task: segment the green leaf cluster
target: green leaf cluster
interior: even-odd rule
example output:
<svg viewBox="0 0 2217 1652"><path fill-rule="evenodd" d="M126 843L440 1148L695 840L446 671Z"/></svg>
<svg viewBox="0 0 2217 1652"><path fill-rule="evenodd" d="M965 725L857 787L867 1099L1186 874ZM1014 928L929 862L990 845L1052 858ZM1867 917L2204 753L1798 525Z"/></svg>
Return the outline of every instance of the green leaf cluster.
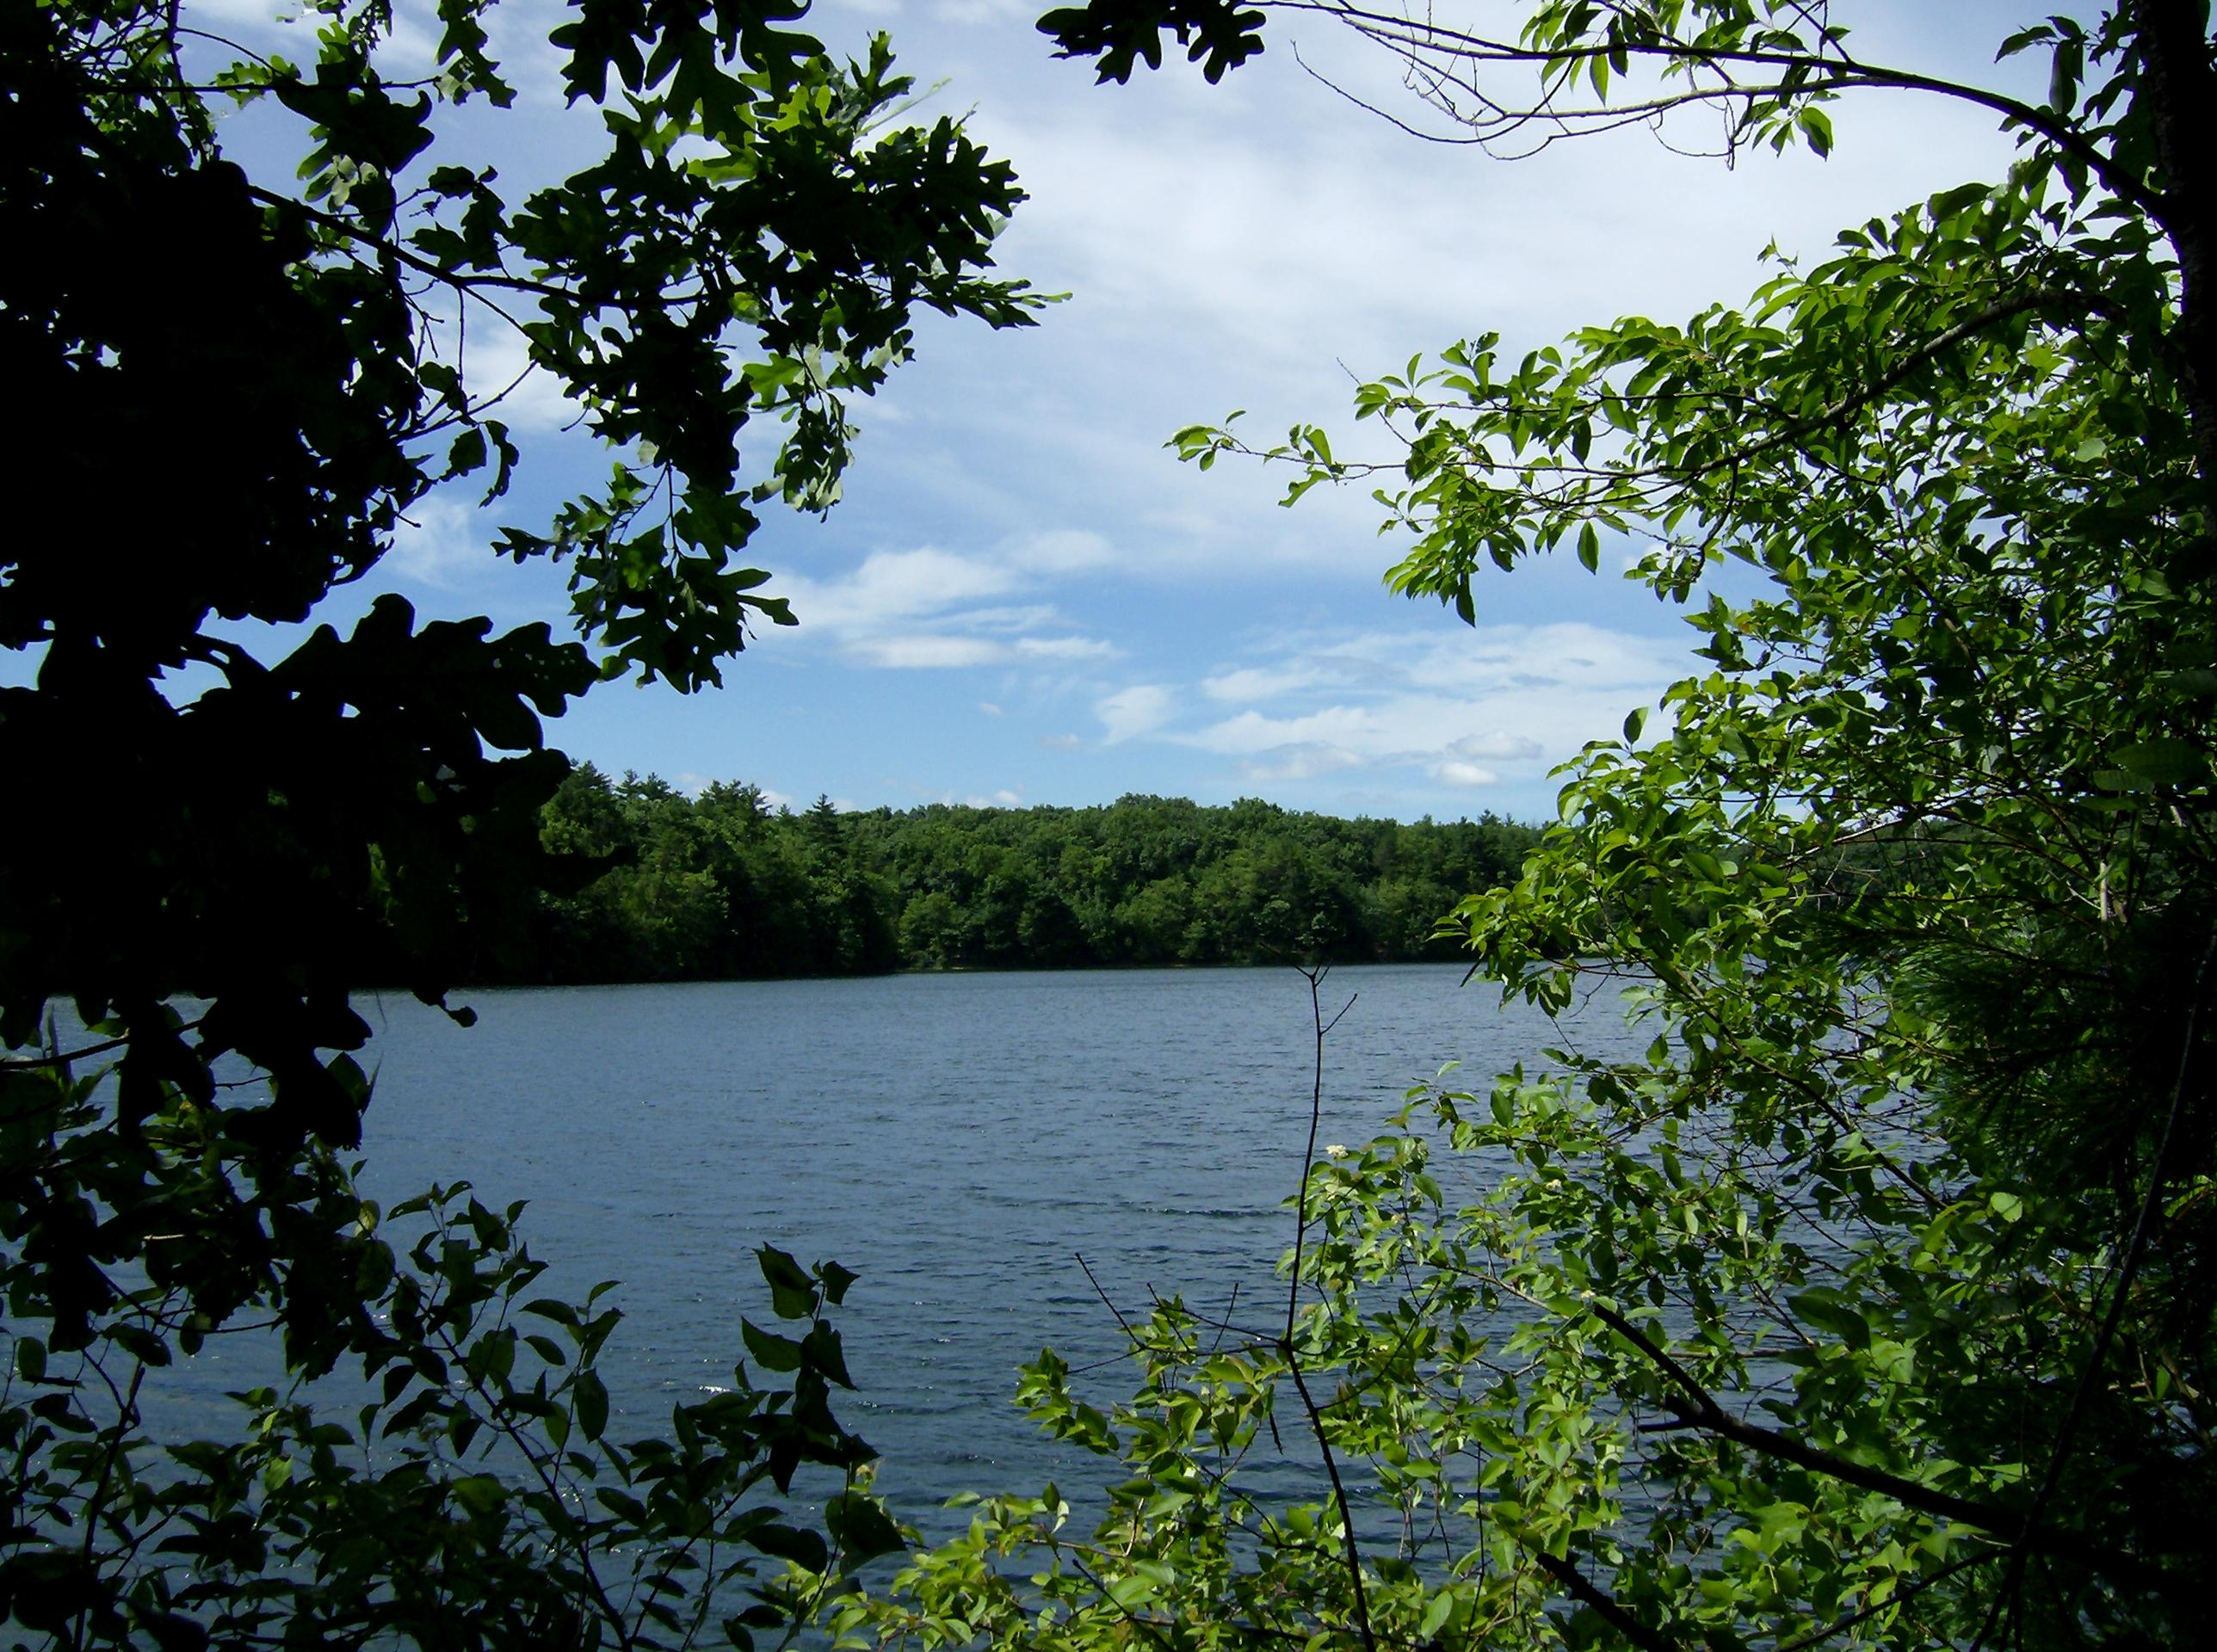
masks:
<svg viewBox="0 0 2217 1652"><path fill-rule="evenodd" d="M411 1644L428 1646L693 1645L712 1633L742 1649L816 1609L784 1583L791 1563L834 1578L888 1549L889 1522L867 1491L871 1448L836 1421L830 1396L850 1384L831 1313L855 1277L832 1263L808 1272L779 1250L757 1253L776 1316L806 1327L799 1336L742 1327L763 1382L741 1364L724 1390L672 1410L665 1433L614 1407L598 1360L621 1316L602 1283L578 1303L533 1293L544 1268L517 1236L521 1203L495 1212L456 1183L382 1211L355 1193L353 1168L320 1147L294 1157L288 1205L264 1234L253 1205L231 1188L222 1229L202 1213L238 1174L217 1120L184 1101L144 1121L136 1144L118 1143L102 1092L113 1085L57 1055L0 1069L7 1154L0 1186L6 1374L0 1382L8 1525L0 1548L0 1607L15 1630L49 1645ZM291 1286L282 1331L285 1379L228 1395L234 1428L210 1438L152 1427L165 1370L221 1338L262 1335L238 1310L269 1306L278 1268ZM789 1523L775 1501L806 1470L830 1485L826 1534Z"/></svg>

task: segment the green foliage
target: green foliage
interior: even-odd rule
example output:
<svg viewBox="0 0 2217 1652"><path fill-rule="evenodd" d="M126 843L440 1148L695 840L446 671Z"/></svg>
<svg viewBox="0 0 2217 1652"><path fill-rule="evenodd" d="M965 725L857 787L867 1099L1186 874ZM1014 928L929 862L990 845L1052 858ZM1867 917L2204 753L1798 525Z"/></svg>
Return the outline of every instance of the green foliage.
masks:
<svg viewBox="0 0 2217 1652"><path fill-rule="evenodd" d="M713 1629L739 1647L813 1608L777 1582L792 1562L834 1577L889 1546L860 1475L871 1450L832 1418L831 1388L851 1386L828 1314L853 1276L830 1266L808 1274L781 1251L759 1253L777 1316L806 1324L798 1337L744 1327L758 1366L791 1379L764 1386L740 1365L728 1390L672 1411L669 1434L620 1440L596 1360L621 1316L600 1285L580 1304L531 1293L542 1269L516 1237L521 1204L492 1212L457 1184L383 1211L353 1195L350 1171L321 1151L300 1161L336 1250L320 1285L352 1323L320 1347L291 1327L287 1382L230 1394L238 1427L226 1441L153 1438L144 1413L171 1360L238 1328L207 1310L182 1232L145 1237L143 1280L88 1314L70 1299L39 1212L77 1168L77 1151L106 1127L96 1077L76 1078L57 1061L0 1074L10 1137L3 1211L12 1230L32 1223L25 1248L0 1271L9 1308L0 1439L7 1455L9 1534L0 1563L0 1613L52 1644L367 1643L508 1647L689 1644ZM831 1475L830 1538L786 1523L764 1491L787 1492L804 1464ZM96 1242L84 1266L120 1260Z"/></svg>
<svg viewBox="0 0 2217 1652"><path fill-rule="evenodd" d="M1225 809L1138 796L1100 808L1010 810L941 805L841 814L824 798L801 815L769 806L755 787L719 784L690 800L653 776L613 781L589 764L571 774L547 805L542 836L550 851L616 863L574 894L547 898L529 973L494 978L569 982L850 974L888 970L1448 959L1457 952L1442 922L1461 892L1509 882L1537 831L1487 815L1476 823L1343 821L1248 800Z"/></svg>
<svg viewBox="0 0 2217 1652"><path fill-rule="evenodd" d="M1174 439L1189 459L1257 453L1306 490L1366 478L1410 546L1390 583L1478 617L1479 570L1563 548L1594 568L1607 538L1642 547L1633 578L1691 607L1705 665L1567 767L1559 816L1510 885L1471 895L1460 916L1482 970L1541 1008L1617 991L1652 1042L1632 1062L1566 1048L1473 1093L1428 1088L1376 1143L1313 1161L1299 1193L1287 1317L1169 1304L1132 1331L1138 1393L1097 1405L1050 1355L1028 1374L1025 1398L1050 1430L1116 1464L1106 1519L1072 1533L1060 1495L984 1502L968 1539L917 1557L890 1591L847 1600L831 1621L856 1643L1055 1648L1265 1646L2150 1647L2207 1641L2217 1313L2213 772L2217 753L2217 402L2208 300L2217 181L2192 133L2214 86L2207 6L2155 1L2039 25L2004 45L2051 54L2046 105L1868 63L1823 5L1545 0L1507 38L1346 9L1489 144L1576 132L1708 101L1725 145L1831 142L1819 102L1865 87L1913 87L1998 110L2022 140L2010 171L1849 231L1824 262L1781 265L1749 304L1670 325L1631 317L1512 361L1486 336L1362 387L1355 411L1385 447L1362 457L1307 425L1267 450L1204 426ZM1115 40L1157 10L1089 8ZM1506 65L1538 75L1522 98L1487 78Z"/></svg>
<svg viewBox="0 0 2217 1652"><path fill-rule="evenodd" d="M832 1424L823 1396L844 1378L828 1325L800 1338L790 1382L676 1413L674 1442L614 1443L593 1359L612 1315L565 1308L528 1336L529 1262L501 1217L442 1197L404 1217L428 1237L389 1239L343 1163L370 1093L349 987L399 982L432 1002L466 974L521 970L544 894L591 870L541 846L541 811L568 772L540 725L597 681L633 673L687 690L713 682L756 620L792 619L742 557L763 503L828 508L850 453L849 409L909 355L917 306L1013 326L1037 300L990 273L991 241L1020 192L956 123L888 125L905 87L880 40L862 63L837 63L782 3L652 7L584 0L544 44L604 150L571 177L514 200L473 139L498 129L513 93L489 51L489 0L444 0L428 75L392 78L391 7L330 0L311 6L312 64L261 58L142 0L0 0L0 361L45 432L17 527L0 546L0 643L35 670L35 685L0 689L0 770L34 786L11 799L0 884L0 1266L11 1376L0 1391L0 1619L51 1644L656 1643L691 1639L763 1554L824 1564L824 1539L783 1526L767 1501L805 1461L850 1473L862 1449ZM499 535L505 555L565 566L576 633L418 619L398 597L351 601L411 509L442 484L500 499L525 455L500 415L508 386L466 375L457 340L507 330L614 455L607 486ZM372 1385L343 1425L289 1385L246 1396L235 1443L149 1439L141 1387L211 1337L254 1325L281 1340L289 1383L337 1372ZM833 1545L853 1554L883 1537L856 1490L830 1505ZM225 155L227 130L300 162L281 188ZM46 1007L71 1000L90 1042L60 1048ZM785 1623L793 1603L760 1599L737 1628ZM672 931L701 927L674 879Z"/></svg>

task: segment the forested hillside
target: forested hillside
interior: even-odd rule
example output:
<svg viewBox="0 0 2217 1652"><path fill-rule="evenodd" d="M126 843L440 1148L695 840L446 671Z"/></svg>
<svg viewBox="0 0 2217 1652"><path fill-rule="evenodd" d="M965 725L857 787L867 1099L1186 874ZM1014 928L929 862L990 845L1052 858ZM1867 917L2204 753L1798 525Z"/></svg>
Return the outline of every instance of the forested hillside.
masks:
<svg viewBox="0 0 2217 1652"><path fill-rule="evenodd" d="M1509 881L1537 831L1491 815L1451 823L1334 818L1249 799L1222 808L1151 796L1128 796L1107 807L1005 809L943 805L841 813L824 799L800 814L769 804L754 785L718 783L691 798L657 777L613 779L588 764L570 775L545 811L544 842L554 853L614 861L577 893L547 898L536 979L566 982L843 974L914 969L1452 959L1456 944L1434 938L1435 926L1463 894Z"/></svg>

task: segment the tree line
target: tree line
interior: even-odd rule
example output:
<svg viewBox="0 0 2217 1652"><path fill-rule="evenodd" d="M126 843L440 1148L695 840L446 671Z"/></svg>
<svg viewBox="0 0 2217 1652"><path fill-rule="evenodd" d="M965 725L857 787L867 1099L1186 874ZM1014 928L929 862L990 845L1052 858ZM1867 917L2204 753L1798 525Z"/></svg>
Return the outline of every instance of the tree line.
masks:
<svg viewBox="0 0 2217 1652"><path fill-rule="evenodd" d="M1225 807L1137 794L1105 806L1005 808L940 804L842 812L824 797L800 812L772 802L756 785L718 782L691 797L656 775L613 777L588 763L571 774L543 810L542 842L590 882L542 900L535 942L487 966L500 979L571 983L861 974L900 970L1417 960L1455 957L1457 944L1436 930L1462 895L1510 881L1539 830L1488 812L1473 821L1343 819L1246 798Z"/></svg>

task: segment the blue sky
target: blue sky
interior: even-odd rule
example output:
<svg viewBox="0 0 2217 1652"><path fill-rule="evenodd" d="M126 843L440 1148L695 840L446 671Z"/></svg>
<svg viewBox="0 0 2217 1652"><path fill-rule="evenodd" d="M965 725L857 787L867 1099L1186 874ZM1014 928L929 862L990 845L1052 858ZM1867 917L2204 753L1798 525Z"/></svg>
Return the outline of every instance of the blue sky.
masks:
<svg viewBox="0 0 2217 1652"><path fill-rule="evenodd" d="M1836 156L1744 158L1736 169L1672 154L1640 131L1565 145L1516 164L1402 135L1312 78L1295 58L1401 109L1411 107L1361 44L1314 20L1274 19L1266 54L1213 89L1183 65L1122 88L1094 86L1090 66L1054 61L1031 24L1039 0L821 0L810 26L839 46L886 28L905 67L1016 169L1031 194L1000 244L1004 269L1071 298L1021 334L926 320L917 359L855 416L864 433L843 503L828 518L772 518L754 546L802 625L764 631L713 693L605 686L549 730L553 743L609 770L655 770L682 785L745 779L800 805L823 792L849 807L946 801L1094 804L1133 791L1395 817L1553 813L1548 770L1690 669L1689 635L1677 614L1613 573L1587 576L1567 557L1485 582L1476 628L1386 592L1380 576L1399 553L1359 487L1277 507L1278 478L1233 464L1201 474L1164 450L1171 430L1244 408L1253 433L1322 422L1356 449L1349 386L1455 339L1494 329L1515 353L1627 312L1676 319L1752 289L1764 244L1818 255L1836 230L2004 166L2010 149L1986 114L1932 100L1879 96L1836 106ZM428 613L559 619L559 583L491 557L494 534L606 472L550 389L527 384L509 410L529 444L525 484L490 513L462 496L427 500L376 578ZM587 157L596 117L562 108L541 43L556 9L537 0L503 6L520 108L486 129L510 187ZM2043 7L1990 3L1856 5L1835 8L1879 60L1993 79L1992 43ZM254 44L284 30L262 0L213 0L195 15ZM399 54L422 49L430 8L402 0ZM474 369L496 369L515 343L480 334Z"/></svg>

